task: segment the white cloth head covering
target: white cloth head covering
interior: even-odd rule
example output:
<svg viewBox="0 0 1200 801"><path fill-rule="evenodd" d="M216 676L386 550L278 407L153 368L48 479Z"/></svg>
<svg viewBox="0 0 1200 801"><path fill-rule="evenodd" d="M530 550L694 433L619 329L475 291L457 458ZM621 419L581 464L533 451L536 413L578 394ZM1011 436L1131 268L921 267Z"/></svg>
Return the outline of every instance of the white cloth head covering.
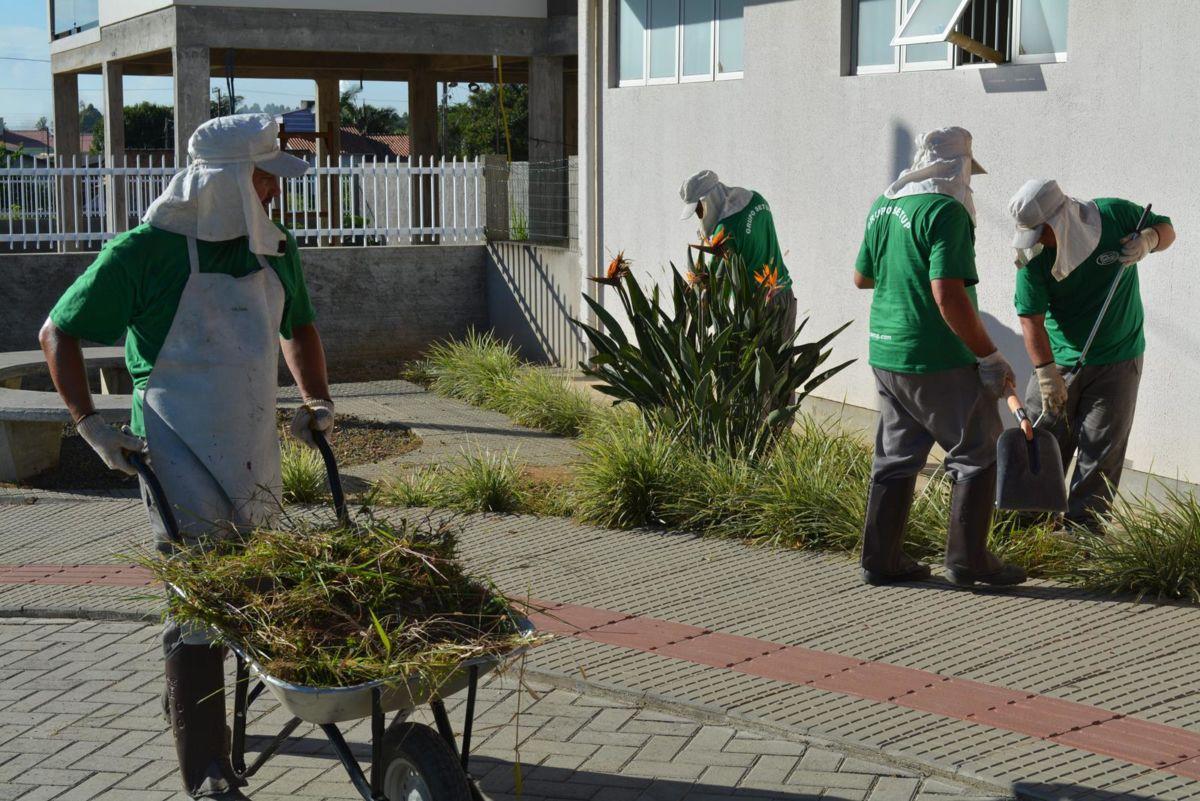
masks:
<svg viewBox="0 0 1200 801"><path fill-rule="evenodd" d="M972 134L960 127L948 127L920 134L916 140L916 151L911 167L903 171L883 194L890 199L917 194L942 194L954 197L964 205L974 222L976 215L969 178L974 174L986 174L986 170L972 157Z"/></svg>
<svg viewBox="0 0 1200 801"><path fill-rule="evenodd" d="M166 189L147 209L143 221L155 227L205 241L224 241L246 236L252 253L275 256L284 251L286 237L268 216L253 186L253 170L257 167L280 177L300 177L308 168L307 162L280 151L277 125L273 118L264 114L243 114L212 119L199 126L189 139L188 152L192 160L188 167L174 176Z"/></svg>
<svg viewBox="0 0 1200 801"><path fill-rule="evenodd" d="M717 175L710 170L703 170L691 176L680 186L680 196L685 204L680 220L687 220L695 214L697 203L704 202L704 215L701 220L702 231L706 236L712 233L719 221L744 209L751 202L752 194L749 190L738 187L728 187L720 182Z"/></svg>
<svg viewBox="0 0 1200 801"><path fill-rule="evenodd" d="M1033 179L1026 182L1010 201L1009 210L1016 223L1013 247L1022 250L1032 249L1041 238L1044 225L1050 225L1056 241L1056 258L1051 273L1059 282L1070 275L1098 247L1102 226L1099 210L1094 201L1081 201L1066 195L1053 179Z"/></svg>

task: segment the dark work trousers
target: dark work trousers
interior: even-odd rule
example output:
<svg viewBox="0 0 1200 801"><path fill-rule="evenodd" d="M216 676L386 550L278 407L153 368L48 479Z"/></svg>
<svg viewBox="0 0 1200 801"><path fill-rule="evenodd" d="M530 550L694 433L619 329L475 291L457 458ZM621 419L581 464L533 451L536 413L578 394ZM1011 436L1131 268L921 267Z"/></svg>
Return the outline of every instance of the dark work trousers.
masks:
<svg viewBox="0 0 1200 801"><path fill-rule="evenodd" d="M1099 531L1112 503L1113 492L1119 485L1135 410L1144 359L1140 356L1133 359L1102 365L1085 365L1070 384L1065 414L1057 420L1046 419L1040 426L1054 433L1062 453L1064 472L1073 458L1077 459L1075 469L1071 478L1067 522ZM1026 409L1034 420L1042 411L1042 400L1036 374L1030 380L1026 394Z"/></svg>

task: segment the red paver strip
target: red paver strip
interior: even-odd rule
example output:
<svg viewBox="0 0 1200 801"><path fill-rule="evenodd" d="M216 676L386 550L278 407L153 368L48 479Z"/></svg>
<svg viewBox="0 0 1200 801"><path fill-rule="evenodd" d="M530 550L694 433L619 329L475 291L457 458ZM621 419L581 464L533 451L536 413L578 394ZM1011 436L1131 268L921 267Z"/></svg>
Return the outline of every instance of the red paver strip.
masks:
<svg viewBox="0 0 1200 801"><path fill-rule="evenodd" d="M838 673L862 664L862 660L826 652L788 646L768 654L734 666L736 671L765 678L796 684L811 684L820 679L826 679Z"/></svg>
<svg viewBox="0 0 1200 801"><path fill-rule="evenodd" d="M780 644L720 632L706 631L700 635L656 647L654 653L716 668L730 668L753 659L787 647Z"/></svg>
<svg viewBox="0 0 1200 801"><path fill-rule="evenodd" d="M690 625L644 617L631 617L582 632L579 636L607 644L653 651L657 653L660 648L679 641L700 636L707 633L705 629Z"/></svg>
<svg viewBox="0 0 1200 801"><path fill-rule="evenodd" d="M116 564L110 565L73 565L28 564L24 565L0 565L0 584L25 584L72 586L92 585L111 586L148 586L154 583L153 575L143 567Z"/></svg>
<svg viewBox="0 0 1200 801"><path fill-rule="evenodd" d="M1117 717L1092 726L1085 727L1050 738L1057 743L1184 775L1195 774L1195 764L1185 769L1190 773L1175 770L1175 766L1200 757L1200 734L1133 718Z"/></svg>
<svg viewBox="0 0 1200 801"><path fill-rule="evenodd" d="M1026 691L1004 688L964 679L940 676L936 680L918 689L896 697L892 702L898 705L949 717L968 719L991 708L1013 701L1023 701L1034 695Z"/></svg>

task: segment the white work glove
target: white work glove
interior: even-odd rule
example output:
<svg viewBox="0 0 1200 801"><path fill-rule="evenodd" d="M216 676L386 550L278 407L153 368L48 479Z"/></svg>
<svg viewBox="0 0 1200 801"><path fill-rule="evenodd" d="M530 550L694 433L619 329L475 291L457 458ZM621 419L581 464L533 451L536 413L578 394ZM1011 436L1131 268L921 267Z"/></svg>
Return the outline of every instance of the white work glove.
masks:
<svg viewBox="0 0 1200 801"><path fill-rule="evenodd" d="M978 361L979 376L986 392L994 398L999 399L1005 395L1007 385L1015 385L1015 375L1011 366L997 348L997 350Z"/></svg>
<svg viewBox="0 0 1200 801"><path fill-rule="evenodd" d="M131 475L137 474L128 459L128 453L142 453L146 447L144 441L125 430L119 430L104 422L99 414L93 412L76 422L76 429L81 436L109 468Z"/></svg>
<svg viewBox="0 0 1200 801"><path fill-rule="evenodd" d="M1139 262L1156 249L1159 243L1159 234L1153 227L1147 227L1136 233L1128 235L1121 240L1122 247L1121 264L1128 265Z"/></svg>
<svg viewBox="0 0 1200 801"><path fill-rule="evenodd" d="M290 424L290 432L293 437L310 447L315 448L316 444L311 432L318 429L328 437L334 427L334 405L331 400L311 399L297 409Z"/></svg>
<svg viewBox="0 0 1200 801"><path fill-rule="evenodd" d="M1060 417L1065 410L1068 398L1068 386L1054 361L1035 368L1042 400L1042 411L1052 417Z"/></svg>

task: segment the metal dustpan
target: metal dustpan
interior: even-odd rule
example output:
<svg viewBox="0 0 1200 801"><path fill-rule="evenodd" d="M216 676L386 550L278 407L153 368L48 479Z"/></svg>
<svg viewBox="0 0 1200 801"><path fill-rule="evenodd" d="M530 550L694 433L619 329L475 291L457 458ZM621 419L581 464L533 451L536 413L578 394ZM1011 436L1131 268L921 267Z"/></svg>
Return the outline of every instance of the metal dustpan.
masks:
<svg viewBox="0 0 1200 801"><path fill-rule="evenodd" d="M1032 424L1020 400L1014 392L1009 395L1008 404L1020 423L1020 427L1004 431L997 442L997 476L996 507L1003 510L1038 512L1067 512L1068 496L1060 449L1057 440L1050 431L1037 428Z"/></svg>

